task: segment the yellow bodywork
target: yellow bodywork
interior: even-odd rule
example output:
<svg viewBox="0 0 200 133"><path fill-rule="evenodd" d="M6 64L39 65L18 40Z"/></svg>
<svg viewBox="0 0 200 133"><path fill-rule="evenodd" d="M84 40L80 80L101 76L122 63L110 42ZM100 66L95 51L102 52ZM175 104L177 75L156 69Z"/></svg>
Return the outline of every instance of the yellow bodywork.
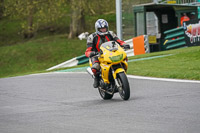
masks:
<svg viewBox="0 0 200 133"><path fill-rule="evenodd" d="M100 65L101 69L102 78L104 81L104 82L109 84L110 83L109 78L109 72L112 66L115 65L120 64L120 63L125 65L123 65L125 69L124 71L124 69L120 67L115 70L113 74L113 78L116 79L116 75L121 72L126 72L127 68L128 68L128 64L126 60L127 56L125 51L117 44L118 49L113 51L107 50L110 48L108 47L105 48L101 46L100 48L103 52L99 58ZM90 67L92 67L92 63L90 59L89 64L90 62Z"/></svg>

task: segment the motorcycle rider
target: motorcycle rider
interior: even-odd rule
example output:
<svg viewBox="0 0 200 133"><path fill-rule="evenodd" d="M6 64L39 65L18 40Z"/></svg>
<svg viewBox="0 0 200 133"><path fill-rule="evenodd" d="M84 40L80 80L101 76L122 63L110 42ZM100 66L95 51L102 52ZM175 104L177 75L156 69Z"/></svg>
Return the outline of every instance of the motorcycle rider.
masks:
<svg viewBox="0 0 200 133"><path fill-rule="evenodd" d="M96 56L100 51L100 47L104 42L113 41L117 42L118 44L126 49L130 49L130 45L127 44L123 41L119 39L113 31L109 31L109 29L108 22L106 20L102 19L98 19L95 24L95 30L97 31L88 36L87 43L87 48L85 52L85 55L90 58L91 58L92 66L91 68L94 75L95 76L94 81L93 87L96 88L99 86L99 82L100 66L98 58L98 56Z"/></svg>

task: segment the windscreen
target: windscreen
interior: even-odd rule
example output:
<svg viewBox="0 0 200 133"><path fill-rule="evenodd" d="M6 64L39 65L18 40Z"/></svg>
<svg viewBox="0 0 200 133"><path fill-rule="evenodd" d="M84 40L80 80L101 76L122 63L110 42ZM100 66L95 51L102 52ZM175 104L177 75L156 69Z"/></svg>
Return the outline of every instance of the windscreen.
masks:
<svg viewBox="0 0 200 133"><path fill-rule="evenodd" d="M112 41L108 41L110 42L107 42L101 45L103 47L110 51L113 51L118 50L118 44L117 46L116 42Z"/></svg>

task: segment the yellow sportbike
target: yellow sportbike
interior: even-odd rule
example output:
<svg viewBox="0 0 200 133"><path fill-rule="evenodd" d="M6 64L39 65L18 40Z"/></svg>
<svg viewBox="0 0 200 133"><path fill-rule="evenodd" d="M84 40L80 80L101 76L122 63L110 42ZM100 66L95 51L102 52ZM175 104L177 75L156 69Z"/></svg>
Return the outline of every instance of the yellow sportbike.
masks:
<svg viewBox="0 0 200 133"><path fill-rule="evenodd" d="M101 96L104 100L111 99L115 93L119 92L120 95L123 100L128 100L130 96L130 88L127 76L126 74L128 66L127 60L127 56L125 51L124 50L120 45L113 41L109 41L109 42L104 43L101 45L99 54L97 55L100 63L101 71L99 83L98 89ZM87 68L87 72L94 78L94 77L93 73L91 69L92 65L91 60L89 60L90 65L91 66Z"/></svg>

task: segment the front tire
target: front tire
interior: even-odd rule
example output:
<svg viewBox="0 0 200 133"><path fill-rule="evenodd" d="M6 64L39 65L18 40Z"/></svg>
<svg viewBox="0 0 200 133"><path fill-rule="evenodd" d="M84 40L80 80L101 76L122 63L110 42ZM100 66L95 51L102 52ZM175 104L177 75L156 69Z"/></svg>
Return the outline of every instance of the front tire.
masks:
<svg viewBox="0 0 200 133"><path fill-rule="evenodd" d="M128 100L130 97L130 88L128 80L126 75L123 71L121 74L120 72L117 76L117 79L119 83L120 87L118 89L120 95L123 100Z"/></svg>

